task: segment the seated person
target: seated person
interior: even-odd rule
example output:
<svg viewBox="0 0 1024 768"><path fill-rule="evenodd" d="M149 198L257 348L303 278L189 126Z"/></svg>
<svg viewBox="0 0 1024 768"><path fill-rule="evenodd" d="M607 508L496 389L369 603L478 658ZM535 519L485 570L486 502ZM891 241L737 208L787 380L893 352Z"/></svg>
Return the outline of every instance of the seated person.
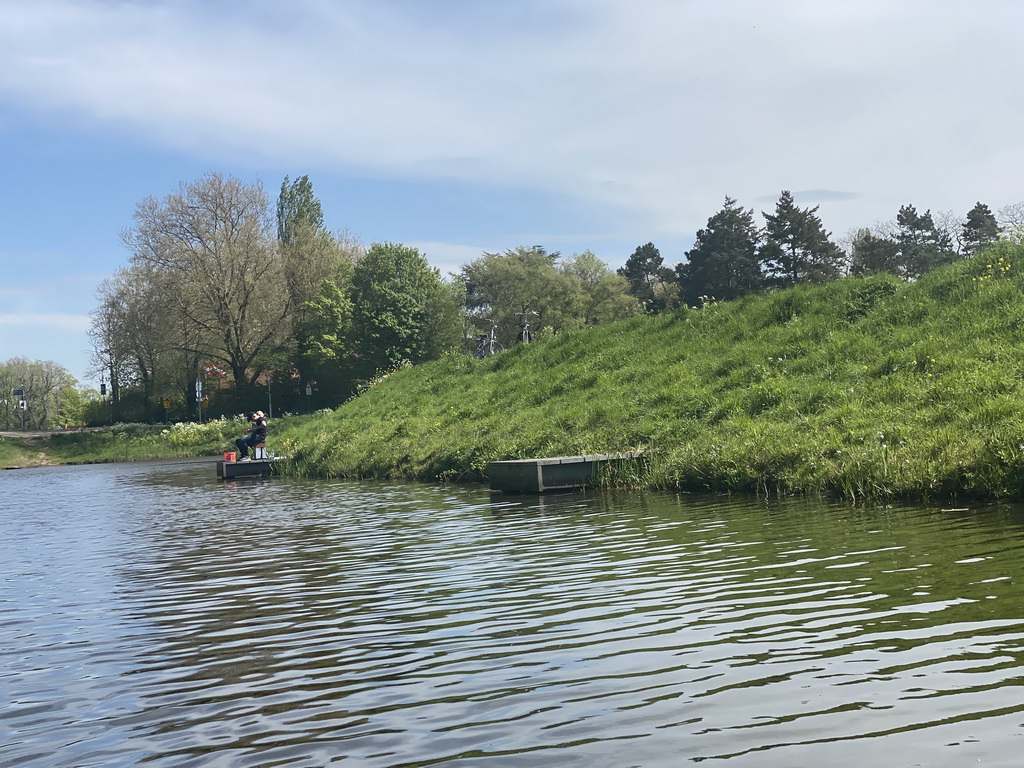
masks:
<svg viewBox="0 0 1024 768"><path fill-rule="evenodd" d="M240 438L235 441L240 457L239 461L248 461L248 449L265 443L267 430L267 422L265 415L262 411L254 411L249 417L253 423L250 433L244 437Z"/></svg>

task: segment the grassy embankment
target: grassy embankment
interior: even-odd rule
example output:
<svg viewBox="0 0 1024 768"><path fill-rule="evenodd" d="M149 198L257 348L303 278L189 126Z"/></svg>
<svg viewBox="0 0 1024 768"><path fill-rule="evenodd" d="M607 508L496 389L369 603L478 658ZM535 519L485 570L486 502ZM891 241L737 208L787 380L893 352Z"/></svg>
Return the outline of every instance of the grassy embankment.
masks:
<svg viewBox="0 0 1024 768"><path fill-rule="evenodd" d="M293 471L310 476L391 477L426 480L480 480L488 460L652 449L649 465L635 483L655 487L759 493L822 493L852 499L952 497L1024 499L1024 249L1004 244L986 255L936 271L913 285L888 277L841 280L823 287L809 286L662 316L638 318L511 350L484 362L457 356L399 372L329 416L307 423L282 439L284 452L294 456Z"/></svg>
<svg viewBox="0 0 1024 768"><path fill-rule="evenodd" d="M376 477L452 481L482 481L488 460L651 449L648 465L625 481L649 487L753 493L820 493L851 499L953 497L1024 499L1024 248L1004 244L986 255L936 271L912 285L887 277L841 280L823 287L805 287L582 331L508 351L484 362L458 355L397 372L331 414L273 421L270 441L278 454L294 456L288 470L309 477ZM221 453L246 429L242 421L172 427L62 435L49 439L48 454L57 462L136 459Z"/></svg>

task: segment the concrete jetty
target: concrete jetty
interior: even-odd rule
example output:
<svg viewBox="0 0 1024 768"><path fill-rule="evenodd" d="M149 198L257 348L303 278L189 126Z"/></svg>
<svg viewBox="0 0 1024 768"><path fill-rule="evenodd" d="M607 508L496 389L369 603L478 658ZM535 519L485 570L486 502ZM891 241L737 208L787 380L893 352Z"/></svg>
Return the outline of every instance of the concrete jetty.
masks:
<svg viewBox="0 0 1024 768"><path fill-rule="evenodd" d="M486 473L491 490L512 493L540 493L585 488L598 482L605 470L641 460L644 451L635 451L622 453L510 460L487 463Z"/></svg>

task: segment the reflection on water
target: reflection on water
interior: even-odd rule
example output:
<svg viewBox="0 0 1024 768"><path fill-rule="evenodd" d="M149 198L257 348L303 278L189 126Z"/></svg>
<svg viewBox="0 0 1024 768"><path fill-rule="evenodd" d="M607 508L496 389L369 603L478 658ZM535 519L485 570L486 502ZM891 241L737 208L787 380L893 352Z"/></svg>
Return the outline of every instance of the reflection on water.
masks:
<svg viewBox="0 0 1024 768"><path fill-rule="evenodd" d="M736 766L912 766L1017 765L1024 719L1019 663L1024 649L1024 607L1020 576L1024 517L1018 508L853 510L803 502L768 504L727 499L644 494L491 497L484 489L262 479L218 484L210 464L183 463L41 469L0 473L0 676L0 764L52 766L321 766L346 759L362 765L663 766L714 759Z"/></svg>

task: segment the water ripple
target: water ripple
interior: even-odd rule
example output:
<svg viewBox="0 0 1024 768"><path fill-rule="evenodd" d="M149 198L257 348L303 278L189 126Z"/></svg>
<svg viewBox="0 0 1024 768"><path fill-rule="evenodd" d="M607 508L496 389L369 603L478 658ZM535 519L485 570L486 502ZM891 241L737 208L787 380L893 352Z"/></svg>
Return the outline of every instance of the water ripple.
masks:
<svg viewBox="0 0 1024 768"><path fill-rule="evenodd" d="M806 503L763 505L741 500L630 494L516 499L490 496L478 489L330 482L211 483L208 466L142 465L11 472L1 477L12 511L0 513L0 682L9 703L0 714L0 763L45 766L320 766L345 759L363 765L666 766L717 758L738 766L849 765L1013 765L1024 726L1019 692L1024 626L1015 574L1024 541L1019 510L1003 507L951 514L930 509L850 510ZM83 500L70 511L60 501L70 495Z"/></svg>

